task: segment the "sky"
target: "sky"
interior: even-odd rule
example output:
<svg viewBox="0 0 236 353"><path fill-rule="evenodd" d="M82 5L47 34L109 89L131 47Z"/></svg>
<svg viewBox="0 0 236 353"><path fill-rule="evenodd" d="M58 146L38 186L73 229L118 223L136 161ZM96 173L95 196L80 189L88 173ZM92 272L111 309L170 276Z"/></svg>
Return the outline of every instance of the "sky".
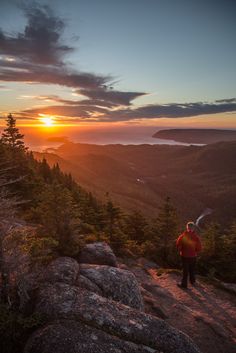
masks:
<svg viewBox="0 0 236 353"><path fill-rule="evenodd" d="M62 0L32 1L0 0L0 106L1 126L9 111L15 115L18 125L36 131L57 131L60 135L67 136L67 131L82 131L99 130L136 131L140 129L146 132L150 129L178 127L191 128L217 128L236 129L236 0Z"/></svg>

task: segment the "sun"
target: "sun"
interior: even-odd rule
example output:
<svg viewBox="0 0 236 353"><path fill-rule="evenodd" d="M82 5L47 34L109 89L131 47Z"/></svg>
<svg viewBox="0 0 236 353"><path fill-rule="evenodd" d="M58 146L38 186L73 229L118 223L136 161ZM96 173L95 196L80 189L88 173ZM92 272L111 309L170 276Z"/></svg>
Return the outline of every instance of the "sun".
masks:
<svg viewBox="0 0 236 353"><path fill-rule="evenodd" d="M55 122L53 118L54 117L42 115L40 118L40 121L45 125L43 126L50 127L54 126Z"/></svg>

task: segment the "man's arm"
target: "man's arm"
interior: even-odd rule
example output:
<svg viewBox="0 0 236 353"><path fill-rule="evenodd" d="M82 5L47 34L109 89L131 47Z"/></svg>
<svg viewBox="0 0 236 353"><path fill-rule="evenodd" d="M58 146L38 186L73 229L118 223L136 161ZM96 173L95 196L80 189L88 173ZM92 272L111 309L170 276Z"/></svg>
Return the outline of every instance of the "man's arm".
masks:
<svg viewBox="0 0 236 353"><path fill-rule="evenodd" d="M182 246L182 242L183 234L181 234L176 241L176 246L178 250L181 250Z"/></svg>

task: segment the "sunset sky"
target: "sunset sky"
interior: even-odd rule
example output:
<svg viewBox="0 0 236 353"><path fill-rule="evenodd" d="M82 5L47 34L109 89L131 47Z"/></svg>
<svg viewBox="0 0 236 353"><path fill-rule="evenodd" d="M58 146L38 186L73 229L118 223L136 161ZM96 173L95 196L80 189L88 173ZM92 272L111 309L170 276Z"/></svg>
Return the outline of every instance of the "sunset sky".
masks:
<svg viewBox="0 0 236 353"><path fill-rule="evenodd" d="M68 0L28 1L0 0L0 105L1 127L6 116L10 111L18 118L18 124L30 130L33 135L43 131L51 131L67 137L73 127L75 132L80 129L130 131L138 128L149 129L172 127L236 128L236 0Z"/></svg>

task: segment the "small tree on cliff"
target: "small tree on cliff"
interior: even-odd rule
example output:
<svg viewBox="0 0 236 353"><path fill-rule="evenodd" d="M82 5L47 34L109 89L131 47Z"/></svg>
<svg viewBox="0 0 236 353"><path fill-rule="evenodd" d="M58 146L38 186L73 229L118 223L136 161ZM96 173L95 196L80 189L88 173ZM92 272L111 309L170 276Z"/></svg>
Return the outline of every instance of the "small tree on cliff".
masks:
<svg viewBox="0 0 236 353"><path fill-rule="evenodd" d="M167 197L164 202L159 211L158 217L155 222L155 227L154 241L157 247L157 252L159 256L165 263L170 264L174 264L176 261L176 257L175 240L178 235L178 223L179 225L178 219L177 212L175 208L171 202L170 197Z"/></svg>
<svg viewBox="0 0 236 353"><path fill-rule="evenodd" d="M24 135L21 134L16 126L16 119L11 115L13 114L9 114L6 120L7 124L7 127L5 128L1 138L3 144L7 145L13 149L16 150L25 150L26 149L23 141Z"/></svg>

